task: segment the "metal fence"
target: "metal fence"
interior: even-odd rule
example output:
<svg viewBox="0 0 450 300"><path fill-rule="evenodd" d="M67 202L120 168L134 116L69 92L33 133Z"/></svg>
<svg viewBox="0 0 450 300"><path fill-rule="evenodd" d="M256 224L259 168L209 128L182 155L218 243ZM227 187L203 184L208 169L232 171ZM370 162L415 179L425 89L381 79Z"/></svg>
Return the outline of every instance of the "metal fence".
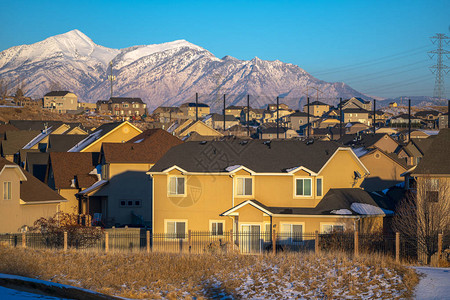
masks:
<svg viewBox="0 0 450 300"><path fill-rule="evenodd" d="M136 252L140 251L174 253L231 253L254 254L292 252L342 252L355 255L376 253L392 257L399 261L428 264L437 257L438 250L442 253L443 258L450 254L450 234L433 237L433 243L436 249L421 249L420 243L416 237L402 237L398 234L369 234L349 233L338 233L322 234L316 233L236 232L231 231L222 233L212 232L189 231L181 234L153 233L143 230L135 230L130 232L103 231L95 235L81 235L73 232L41 233L0 234L0 245L6 245L14 247L26 247L36 249L74 249L82 251L117 252L117 251Z"/></svg>

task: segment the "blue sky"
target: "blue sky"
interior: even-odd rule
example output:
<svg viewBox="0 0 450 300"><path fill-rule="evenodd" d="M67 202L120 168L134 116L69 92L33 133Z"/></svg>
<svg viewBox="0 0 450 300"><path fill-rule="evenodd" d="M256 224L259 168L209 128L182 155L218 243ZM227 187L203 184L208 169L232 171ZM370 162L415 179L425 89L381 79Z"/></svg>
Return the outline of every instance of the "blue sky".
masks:
<svg viewBox="0 0 450 300"><path fill-rule="evenodd" d="M343 81L357 90L370 95L389 97L408 95L423 95L432 96L434 87L434 76L427 67L433 64L426 52L434 48L429 38L436 33L444 33L450 36L450 0L416 1L288 1L234 1L230 0L216 1L118 1L114 0L104 1L33 1L3 0L0 15L0 51L16 45L33 43L54 35L77 29L89 36L96 43L111 48L123 48L135 45L159 43L182 39L187 40L208 50L220 58L227 55L246 60L256 57L267 60L279 60L297 65L318 78L327 81ZM446 77L447 96L450 96L450 76Z"/></svg>

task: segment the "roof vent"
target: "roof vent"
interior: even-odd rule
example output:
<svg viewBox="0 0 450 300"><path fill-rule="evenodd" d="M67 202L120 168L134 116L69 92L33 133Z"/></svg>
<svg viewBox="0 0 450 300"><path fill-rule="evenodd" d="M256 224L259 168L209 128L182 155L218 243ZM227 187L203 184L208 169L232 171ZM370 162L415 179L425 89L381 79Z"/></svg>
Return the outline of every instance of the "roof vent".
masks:
<svg viewBox="0 0 450 300"><path fill-rule="evenodd" d="M200 144L202 145L204 145L208 142L206 141L201 141Z"/></svg>
<svg viewBox="0 0 450 300"><path fill-rule="evenodd" d="M240 142L241 145L245 145L249 142L246 140L244 140Z"/></svg>
<svg viewBox="0 0 450 300"><path fill-rule="evenodd" d="M307 139L306 141L306 145L309 145L314 143L314 139Z"/></svg>

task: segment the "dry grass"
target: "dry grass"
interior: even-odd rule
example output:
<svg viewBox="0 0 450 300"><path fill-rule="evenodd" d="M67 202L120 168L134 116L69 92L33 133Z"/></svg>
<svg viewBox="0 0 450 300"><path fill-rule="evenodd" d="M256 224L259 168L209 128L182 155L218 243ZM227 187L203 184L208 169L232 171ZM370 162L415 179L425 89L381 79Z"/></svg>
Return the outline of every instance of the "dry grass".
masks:
<svg viewBox="0 0 450 300"><path fill-rule="evenodd" d="M363 297L390 298L410 298L414 287L418 282L418 278L413 270L402 266L385 257L375 256L352 259L343 254L324 254L316 256L312 254L290 254L255 256L234 254L222 255L188 255L153 253L87 253L71 251L67 252L0 247L0 273L8 273L57 282L95 290L106 294L132 298L165 298L169 299L215 297L244 298L284 298L288 297L323 298L359 298Z"/></svg>

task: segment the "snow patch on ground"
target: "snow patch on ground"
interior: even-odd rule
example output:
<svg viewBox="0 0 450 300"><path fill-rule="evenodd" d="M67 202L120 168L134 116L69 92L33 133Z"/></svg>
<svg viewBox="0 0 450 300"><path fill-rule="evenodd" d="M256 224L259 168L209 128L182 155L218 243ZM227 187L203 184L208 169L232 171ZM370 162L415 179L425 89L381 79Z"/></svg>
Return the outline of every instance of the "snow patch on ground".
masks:
<svg viewBox="0 0 450 300"><path fill-rule="evenodd" d="M450 268L443 268L421 267L415 267L414 269L419 273L424 275L424 276L416 287L415 294L415 299L450 299Z"/></svg>

